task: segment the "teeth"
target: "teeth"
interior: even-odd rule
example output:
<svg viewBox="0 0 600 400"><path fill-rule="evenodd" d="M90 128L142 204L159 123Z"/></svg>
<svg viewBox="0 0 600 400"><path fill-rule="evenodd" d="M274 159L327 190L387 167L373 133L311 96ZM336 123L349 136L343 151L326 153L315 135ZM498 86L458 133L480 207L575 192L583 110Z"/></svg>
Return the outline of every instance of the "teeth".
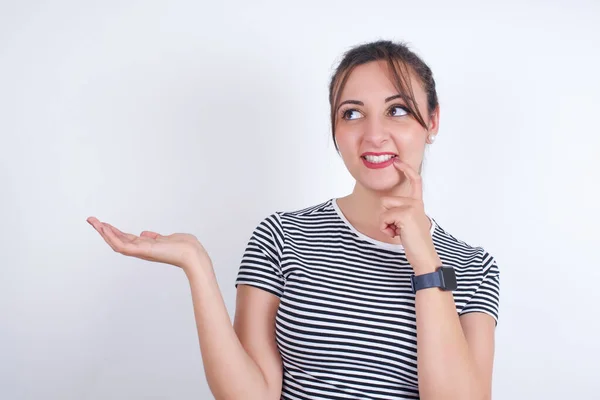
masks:
<svg viewBox="0 0 600 400"><path fill-rule="evenodd" d="M394 157L396 156L392 155L382 155L378 156L366 155L368 156L364 156L366 160L372 163L380 163L385 162L389 160Z"/></svg>

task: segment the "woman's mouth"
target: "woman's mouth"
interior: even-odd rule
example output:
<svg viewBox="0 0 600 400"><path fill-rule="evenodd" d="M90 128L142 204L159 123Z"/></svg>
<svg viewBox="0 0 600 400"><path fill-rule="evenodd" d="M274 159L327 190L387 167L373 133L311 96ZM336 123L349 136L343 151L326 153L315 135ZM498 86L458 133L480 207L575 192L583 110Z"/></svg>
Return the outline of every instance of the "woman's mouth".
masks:
<svg viewBox="0 0 600 400"><path fill-rule="evenodd" d="M386 154L382 155L364 155L360 157L367 168L373 169L377 169L384 168L390 165L392 165L397 155L393 154Z"/></svg>

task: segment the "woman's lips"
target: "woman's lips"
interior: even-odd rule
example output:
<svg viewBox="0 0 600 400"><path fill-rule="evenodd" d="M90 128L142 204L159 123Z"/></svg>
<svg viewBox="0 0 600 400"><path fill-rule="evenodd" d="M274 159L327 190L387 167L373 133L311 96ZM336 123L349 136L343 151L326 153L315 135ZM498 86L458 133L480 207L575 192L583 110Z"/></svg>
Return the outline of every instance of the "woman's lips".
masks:
<svg viewBox="0 0 600 400"><path fill-rule="evenodd" d="M368 161L364 156L362 157L361 158L364 164L367 168L374 169L379 169L387 167L393 164L397 156L394 155L393 157L386 161L376 163Z"/></svg>

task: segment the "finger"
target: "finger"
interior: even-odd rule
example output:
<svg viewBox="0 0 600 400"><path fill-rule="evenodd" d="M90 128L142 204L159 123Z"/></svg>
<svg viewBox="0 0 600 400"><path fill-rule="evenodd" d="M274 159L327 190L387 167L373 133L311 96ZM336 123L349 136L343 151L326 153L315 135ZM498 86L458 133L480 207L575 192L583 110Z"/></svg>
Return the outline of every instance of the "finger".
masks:
<svg viewBox="0 0 600 400"><path fill-rule="evenodd" d="M107 228L113 230L114 234L120 237L124 240L133 240L137 237L134 235L125 233L121 231L115 227L107 223L103 223L94 217L91 217L86 220L91 225L102 235L104 236L102 230L103 226Z"/></svg>
<svg viewBox="0 0 600 400"><path fill-rule="evenodd" d="M101 236L108 245L116 252L118 252L115 241L111 240L108 235L108 232L111 228L110 224L102 223L97 218L91 217L86 221L91 224ZM113 227L112 228L118 231L119 230Z"/></svg>
<svg viewBox="0 0 600 400"><path fill-rule="evenodd" d="M107 224L102 227L102 231L103 231L110 246L116 251L122 254L126 255L130 255L134 256L138 252L137 246L131 242L127 241L123 241L121 237L113 232L110 226Z"/></svg>
<svg viewBox="0 0 600 400"><path fill-rule="evenodd" d="M405 174L409 181L411 185L411 197L417 199L422 200L422 179L418 172L413 169L409 164L402 161L396 157L396 158L393 164L396 168Z"/></svg>
<svg viewBox="0 0 600 400"><path fill-rule="evenodd" d="M136 235L125 233L121 231L115 227L107 223L103 224L108 227L115 235L119 237L123 240L128 240L130 241L136 239L137 237Z"/></svg>
<svg viewBox="0 0 600 400"><path fill-rule="evenodd" d="M87 221L96 229L107 244L116 252L124 254L124 246L126 245L120 246L119 241L112 238L117 235L122 237L129 238L133 237L135 239L135 235L129 234L124 233L119 230L113 226L107 223L103 223L93 217L89 217ZM153 261L149 256L141 254L141 250L137 257L149 261ZM110 235L112 231L113 235ZM123 243L122 239L120 242Z"/></svg>
<svg viewBox="0 0 600 400"><path fill-rule="evenodd" d="M153 239L157 239L163 236L155 232L149 231L143 231L142 233L141 231L140 237L145 237Z"/></svg>
<svg viewBox="0 0 600 400"><path fill-rule="evenodd" d="M399 231L405 218L405 214L409 207L410 206L403 206L399 207L396 207L380 214L380 230L386 233L391 234L392 237L396 235Z"/></svg>
<svg viewBox="0 0 600 400"><path fill-rule="evenodd" d="M116 252L118 251L112 242L108 237L106 231L105 233L105 229L109 229L103 226L103 224L101 224L96 228L99 233L107 244Z"/></svg>
<svg viewBox="0 0 600 400"><path fill-rule="evenodd" d="M398 207L408 206L413 204L415 199L407 197L397 196L383 196L381 200L382 207L387 210Z"/></svg>
<svg viewBox="0 0 600 400"><path fill-rule="evenodd" d="M93 226L95 222L98 222L98 219L95 217L91 216L86 219L86 221L91 225Z"/></svg>
<svg viewBox="0 0 600 400"><path fill-rule="evenodd" d="M393 237L397 236L397 231L394 225L389 225L384 229L381 230L387 235L393 238Z"/></svg>
<svg viewBox="0 0 600 400"><path fill-rule="evenodd" d="M100 230L101 223L97 218L93 217L89 217L86 221L99 232Z"/></svg>

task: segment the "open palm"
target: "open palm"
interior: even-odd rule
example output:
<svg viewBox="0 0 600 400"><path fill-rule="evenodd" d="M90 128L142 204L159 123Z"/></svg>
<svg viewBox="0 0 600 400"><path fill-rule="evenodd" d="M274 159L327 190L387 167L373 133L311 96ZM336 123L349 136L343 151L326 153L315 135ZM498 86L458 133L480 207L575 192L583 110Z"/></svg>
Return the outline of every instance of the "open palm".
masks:
<svg viewBox="0 0 600 400"><path fill-rule="evenodd" d="M124 255L138 258L150 261L169 264L184 268L184 269L198 259L207 259L208 255L201 244L194 235L183 233L177 233L165 236L159 234L151 231L144 231L138 236L131 234L122 232L110 224L100 221L94 217L90 217L86 221L94 227L113 250Z"/></svg>

